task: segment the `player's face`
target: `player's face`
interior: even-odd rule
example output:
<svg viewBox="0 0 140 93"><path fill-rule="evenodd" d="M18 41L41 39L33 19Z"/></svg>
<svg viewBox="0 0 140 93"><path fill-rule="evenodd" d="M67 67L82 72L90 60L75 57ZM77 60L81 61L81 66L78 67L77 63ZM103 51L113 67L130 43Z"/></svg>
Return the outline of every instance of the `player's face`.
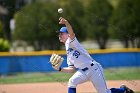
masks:
<svg viewBox="0 0 140 93"><path fill-rule="evenodd" d="M68 38L68 34L66 33L59 33L59 41L63 43L65 43Z"/></svg>

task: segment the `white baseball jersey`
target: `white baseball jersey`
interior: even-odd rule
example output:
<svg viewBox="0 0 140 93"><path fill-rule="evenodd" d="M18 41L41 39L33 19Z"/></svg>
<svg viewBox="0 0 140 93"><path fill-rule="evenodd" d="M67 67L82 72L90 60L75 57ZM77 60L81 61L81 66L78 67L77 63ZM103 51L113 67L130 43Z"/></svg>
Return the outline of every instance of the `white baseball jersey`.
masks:
<svg viewBox="0 0 140 93"><path fill-rule="evenodd" d="M108 89L107 88L106 83L104 79L103 70L101 66L98 62L94 61L92 61L92 59L89 54L81 45L78 41L76 37L72 40L69 38L71 37L69 37L66 42L65 45L67 53L67 63L69 66L73 66L79 69L69 80L68 87L75 88L77 85L87 81L88 80L90 80L95 87L98 93L110 93L112 92ZM89 68L85 71L81 70L86 67L87 68ZM95 65L91 66L91 64L92 63Z"/></svg>
<svg viewBox="0 0 140 93"><path fill-rule="evenodd" d="M72 40L69 38L71 37L69 37L66 42L65 45L67 53L67 62L68 66L73 66L77 68L81 69L87 66L87 67L90 66L90 65L92 61L90 58L90 56L88 52L84 49L78 41L76 37Z"/></svg>

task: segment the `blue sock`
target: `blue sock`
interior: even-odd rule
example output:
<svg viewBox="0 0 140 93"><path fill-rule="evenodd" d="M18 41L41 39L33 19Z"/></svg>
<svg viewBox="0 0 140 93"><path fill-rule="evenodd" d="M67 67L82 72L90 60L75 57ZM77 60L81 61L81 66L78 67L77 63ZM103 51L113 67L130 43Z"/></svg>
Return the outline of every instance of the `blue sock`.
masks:
<svg viewBox="0 0 140 93"><path fill-rule="evenodd" d="M68 88L68 93L76 93L76 88Z"/></svg>
<svg viewBox="0 0 140 93"><path fill-rule="evenodd" d="M125 91L125 89L123 88L111 88L110 91L111 89L111 93L124 93Z"/></svg>

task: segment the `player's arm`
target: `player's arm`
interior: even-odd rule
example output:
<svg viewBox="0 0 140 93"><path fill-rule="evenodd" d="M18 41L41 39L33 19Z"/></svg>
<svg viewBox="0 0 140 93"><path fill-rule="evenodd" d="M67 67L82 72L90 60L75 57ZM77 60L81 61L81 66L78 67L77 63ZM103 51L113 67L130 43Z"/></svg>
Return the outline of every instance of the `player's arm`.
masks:
<svg viewBox="0 0 140 93"><path fill-rule="evenodd" d="M61 72L72 73L76 72L75 71L75 67L73 66L69 66L71 67L67 67L61 68Z"/></svg>
<svg viewBox="0 0 140 93"><path fill-rule="evenodd" d="M75 34L72 28L72 27L69 22L65 19L61 17L59 19L59 24L64 24L66 26L71 39L74 39L75 38Z"/></svg>

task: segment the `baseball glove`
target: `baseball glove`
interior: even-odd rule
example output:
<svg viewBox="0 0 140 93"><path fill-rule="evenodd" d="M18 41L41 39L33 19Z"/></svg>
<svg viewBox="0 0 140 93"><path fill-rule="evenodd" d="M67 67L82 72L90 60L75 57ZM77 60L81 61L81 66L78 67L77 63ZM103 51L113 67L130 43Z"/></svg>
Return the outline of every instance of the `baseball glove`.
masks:
<svg viewBox="0 0 140 93"><path fill-rule="evenodd" d="M62 59L64 58L56 54L52 54L51 58L50 59L50 63L51 63L53 68L57 70L59 70L60 67L64 59Z"/></svg>

